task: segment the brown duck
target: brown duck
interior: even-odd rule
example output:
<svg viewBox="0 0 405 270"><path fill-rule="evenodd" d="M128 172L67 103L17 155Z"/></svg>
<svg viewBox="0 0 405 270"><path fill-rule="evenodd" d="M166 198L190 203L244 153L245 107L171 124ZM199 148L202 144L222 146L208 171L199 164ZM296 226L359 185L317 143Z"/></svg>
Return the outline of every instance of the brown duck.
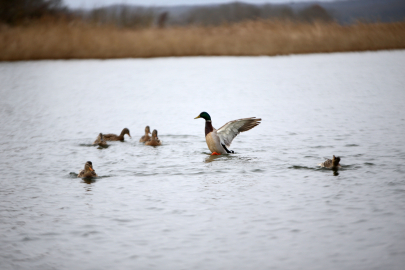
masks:
<svg viewBox="0 0 405 270"><path fill-rule="evenodd" d="M104 135L101 133L100 133L97 138L94 142L93 144L96 145L96 144L103 147L107 146L107 144L105 140Z"/></svg>
<svg viewBox="0 0 405 270"><path fill-rule="evenodd" d="M157 130L155 130L157 129L153 130L152 134L152 138L144 144L147 145L153 146L157 146L161 145L161 141L158 139Z"/></svg>
<svg viewBox="0 0 405 270"><path fill-rule="evenodd" d="M124 128L121 133L120 135L112 134L103 134L104 140L107 141L124 141L124 135L126 134L131 138L130 132L129 129L125 128ZM96 138L96 142L95 140L94 144L98 144Z"/></svg>
<svg viewBox="0 0 405 270"><path fill-rule="evenodd" d="M91 161L87 161L85 164L84 170L81 170L78 175L79 178L86 178L93 177L97 177L97 175L92 166L92 162Z"/></svg>
<svg viewBox="0 0 405 270"><path fill-rule="evenodd" d="M152 133L150 133L150 128L151 127L147 126L145 128L145 135L140 138L139 142L143 142L144 143L150 140L152 138L148 135Z"/></svg>
<svg viewBox="0 0 405 270"><path fill-rule="evenodd" d="M340 157L335 157L334 154L332 160L330 159L328 159L324 162L320 164L319 165L319 166L332 169L333 170L338 170L336 169L341 168L341 165L339 164L340 160Z"/></svg>

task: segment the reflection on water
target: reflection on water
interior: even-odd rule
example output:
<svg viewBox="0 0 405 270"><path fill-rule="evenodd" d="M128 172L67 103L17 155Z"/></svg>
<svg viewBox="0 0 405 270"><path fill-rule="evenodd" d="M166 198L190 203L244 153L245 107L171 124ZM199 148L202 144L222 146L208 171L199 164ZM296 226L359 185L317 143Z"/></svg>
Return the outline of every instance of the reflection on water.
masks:
<svg viewBox="0 0 405 270"><path fill-rule="evenodd" d="M86 177L85 178L81 178L83 182L87 184L91 184L96 182L96 178Z"/></svg>
<svg viewBox="0 0 405 270"><path fill-rule="evenodd" d="M102 145L86 144L79 144L79 146L90 147L96 147L98 149L105 149L111 146L109 145Z"/></svg>
<svg viewBox="0 0 405 270"><path fill-rule="evenodd" d="M402 239L405 217L403 209L405 184L403 166L405 159L404 67L405 51L268 57L232 57L58 61L0 63L0 137L1 203L0 212L0 269L99 269L103 268L180 269L399 269L404 265L405 243ZM208 111L216 128L233 119L256 116L263 119L260 125L237 136L231 145L236 154L211 156L204 139L204 127L193 118L202 111ZM109 142L107 149L91 144L101 131L121 130L125 125L134 137L123 142ZM138 142L146 125L158 130L164 145L150 148ZM319 167L319 163L333 155L342 156L342 168L336 171ZM99 178L79 179L77 173L90 159Z"/></svg>
<svg viewBox="0 0 405 270"><path fill-rule="evenodd" d="M205 162L208 163L215 161L216 159L223 158L223 156L213 155L211 155L205 158Z"/></svg>
<svg viewBox="0 0 405 270"><path fill-rule="evenodd" d="M334 176L338 176L339 175L338 170L334 170L329 168L320 167L320 166L309 167L305 166L294 165L287 168L290 168L288 169L301 170L319 171L326 172L332 172ZM343 170L343 165L342 168L339 169L339 171Z"/></svg>

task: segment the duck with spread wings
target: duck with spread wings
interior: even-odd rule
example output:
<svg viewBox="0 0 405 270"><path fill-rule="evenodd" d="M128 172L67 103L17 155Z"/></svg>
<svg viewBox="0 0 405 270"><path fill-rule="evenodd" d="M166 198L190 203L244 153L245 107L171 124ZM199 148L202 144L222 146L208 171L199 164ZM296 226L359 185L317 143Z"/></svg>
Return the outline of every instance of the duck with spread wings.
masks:
<svg viewBox="0 0 405 270"><path fill-rule="evenodd" d="M201 118L206 120L205 127L205 136L207 144L209 149L212 153L212 155L218 155L225 154L234 153L234 151L228 149L230 146L233 140L240 132L244 132L249 130L260 124L261 118L256 118L254 117L235 120L229 122L217 130L212 125L211 119L210 115L206 112L202 112L194 119Z"/></svg>

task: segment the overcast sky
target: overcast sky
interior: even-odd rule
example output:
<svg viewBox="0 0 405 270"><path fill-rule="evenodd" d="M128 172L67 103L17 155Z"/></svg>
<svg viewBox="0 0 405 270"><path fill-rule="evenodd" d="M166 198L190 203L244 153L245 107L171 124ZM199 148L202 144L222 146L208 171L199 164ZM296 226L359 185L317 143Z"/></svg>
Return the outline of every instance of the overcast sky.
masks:
<svg viewBox="0 0 405 270"><path fill-rule="evenodd" d="M107 5L124 3L125 4L130 4L148 6L158 6L181 5L208 4L219 3L224 3L235 2L235 0L63 0L64 4L71 8L90 8L103 6ZM312 0L240 0L240 2L251 3L278 3L301 2L307 2ZM333 0L316 0L319 2L324 2L331 1Z"/></svg>

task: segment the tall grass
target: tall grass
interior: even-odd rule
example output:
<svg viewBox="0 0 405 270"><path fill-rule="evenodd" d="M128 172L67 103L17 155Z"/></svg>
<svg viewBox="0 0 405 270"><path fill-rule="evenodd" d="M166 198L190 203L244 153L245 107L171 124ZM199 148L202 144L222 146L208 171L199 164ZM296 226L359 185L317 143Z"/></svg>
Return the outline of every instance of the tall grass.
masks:
<svg viewBox="0 0 405 270"><path fill-rule="evenodd" d="M165 28L127 29L104 25L100 26L79 21L59 21L55 22L39 22L31 25L11 27L5 26L0 27L0 61L51 59L76 59L95 58L99 59L116 58L135 58L177 56L200 56L227 55L240 56L300 54L305 53L356 51L405 48L405 22L395 23L372 23L368 24L360 23L348 26L344 26L333 23L296 23L285 21L249 21L240 23L210 27L194 26Z"/></svg>

